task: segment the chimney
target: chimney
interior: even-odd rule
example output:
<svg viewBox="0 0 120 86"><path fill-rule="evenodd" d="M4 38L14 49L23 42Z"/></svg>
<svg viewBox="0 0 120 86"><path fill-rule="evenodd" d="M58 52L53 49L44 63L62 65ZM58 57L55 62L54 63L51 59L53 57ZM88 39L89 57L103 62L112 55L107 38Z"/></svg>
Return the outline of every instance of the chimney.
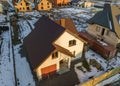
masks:
<svg viewBox="0 0 120 86"><path fill-rule="evenodd" d="M12 0L13 4L14 6L16 2L17 4L17 0Z"/></svg>
<svg viewBox="0 0 120 86"><path fill-rule="evenodd" d="M65 19L61 19L61 23L60 21L61 26L65 28Z"/></svg>

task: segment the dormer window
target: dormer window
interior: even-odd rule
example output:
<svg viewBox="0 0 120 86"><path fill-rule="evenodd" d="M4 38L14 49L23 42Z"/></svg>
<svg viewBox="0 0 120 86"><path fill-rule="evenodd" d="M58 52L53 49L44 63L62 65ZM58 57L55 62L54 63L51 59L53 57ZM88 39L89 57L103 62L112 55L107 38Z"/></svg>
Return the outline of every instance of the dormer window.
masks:
<svg viewBox="0 0 120 86"><path fill-rule="evenodd" d="M70 40L69 43L69 47L76 45L76 40Z"/></svg>

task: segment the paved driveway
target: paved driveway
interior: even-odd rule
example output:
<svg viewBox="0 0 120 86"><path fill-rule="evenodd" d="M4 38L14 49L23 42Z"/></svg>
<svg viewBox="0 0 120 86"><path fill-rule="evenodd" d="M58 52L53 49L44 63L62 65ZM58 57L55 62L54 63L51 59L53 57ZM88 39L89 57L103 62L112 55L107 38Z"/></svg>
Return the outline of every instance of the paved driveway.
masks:
<svg viewBox="0 0 120 86"><path fill-rule="evenodd" d="M40 81L37 86L75 86L75 85L80 83L74 70L74 64L78 63L79 62L81 61L79 60L75 60L77 61L73 61L71 64L71 70L68 72L61 75L58 75L51 77L48 79Z"/></svg>

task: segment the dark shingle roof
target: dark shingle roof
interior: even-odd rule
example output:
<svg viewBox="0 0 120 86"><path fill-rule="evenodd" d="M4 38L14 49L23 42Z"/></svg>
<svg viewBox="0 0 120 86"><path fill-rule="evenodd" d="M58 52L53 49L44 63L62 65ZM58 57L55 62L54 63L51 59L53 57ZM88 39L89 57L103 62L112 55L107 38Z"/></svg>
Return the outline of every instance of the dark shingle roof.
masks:
<svg viewBox="0 0 120 86"><path fill-rule="evenodd" d="M95 14L96 15L89 20L87 22L91 24L99 24L100 25L108 28L112 31L114 31L114 27L112 15L111 8L110 4L105 4L104 7L103 11L101 11Z"/></svg>
<svg viewBox="0 0 120 86"><path fill-rule="evenodd" d="M54 49L55 51L55 47L52 44L52 42L56 40L65 30L64 28L54 22L48 18L44 16L42 16L37 22L36 24L35 22L35 28L24 40L24 45L26 49L28 55L28 59L30 63L30 64L32 67L34 69L44 61L50 54Z"/></svg>

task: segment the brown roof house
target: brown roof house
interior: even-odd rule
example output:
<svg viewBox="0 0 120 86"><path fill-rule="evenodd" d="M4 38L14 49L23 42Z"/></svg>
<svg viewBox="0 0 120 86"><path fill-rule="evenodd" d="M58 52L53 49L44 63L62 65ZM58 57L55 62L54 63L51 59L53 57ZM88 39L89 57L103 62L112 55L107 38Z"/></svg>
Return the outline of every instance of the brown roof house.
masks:
<svg viewBox="0 0 120 86"><path fill-rule="evenodd" d="M38 4L38 10L41 11L48 11L52 9L52 2L49 0L41 0Z"/></svg>
<svg viewBox="0 0 120 86"><path fill-rule="evenodd" d="M89 20L88 21L88 30L87 32L94 37L109 44L114 46L115 48L120 42L120 5L115 5L105 4L104 7L103 11L101 11L95 14L94 17L93 17Z"/></svg>
<svg viewBox="0 0 120 86"><path fill-rule="evenodd" d="M70 1L71 0L54 0L54 4L55 6L68 5Z"/></svg>
<svg viewBox="0 0 120 86"><path fill-rule="evenodd" d="M31 8L30 2L29 2L26 0L21 0L20 2L16 3L15 8L18 10L16 11L23 12L32 11L32 6Z"/></svg>
<svg viewBox="0 0 120 86"><path fill-rule="evenodd" d="M36 74L38 78L38 79L42 79L47 78L51 76L56 73L61 74L65 72L69 71L72 59L76 59L81 58L82 53L84 44L83 40L79 37L76 29L71 19L65 19L57 20L56 23L47 17L43 16L35 23L35 28L24 40L24 45L26 49L28 55L28 59L32 68Z"/></svg>

